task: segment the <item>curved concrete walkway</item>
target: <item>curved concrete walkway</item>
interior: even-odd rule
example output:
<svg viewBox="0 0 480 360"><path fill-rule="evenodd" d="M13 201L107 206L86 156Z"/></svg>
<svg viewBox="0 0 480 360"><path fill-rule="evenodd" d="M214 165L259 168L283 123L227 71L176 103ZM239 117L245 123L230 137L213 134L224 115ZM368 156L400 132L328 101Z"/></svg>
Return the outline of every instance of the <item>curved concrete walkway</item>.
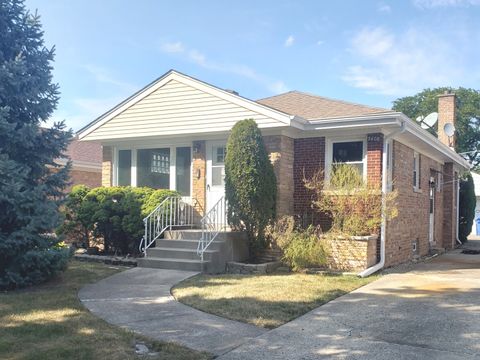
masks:
<svg viewBox="0 0 480 360"><path fill-rule="evenodd" d="M202 312L177 302L170 294L171 287L177 283L196 274L195 272L157 269L134 268L104 279L94 284L87 285L79 291L79 297L83 304L94 314L112 324L124 327L154 339L162 341L175 342L196 350L206 351L215 355L221 355L266 332L266 330L250 325L229 320Z"/></svg>

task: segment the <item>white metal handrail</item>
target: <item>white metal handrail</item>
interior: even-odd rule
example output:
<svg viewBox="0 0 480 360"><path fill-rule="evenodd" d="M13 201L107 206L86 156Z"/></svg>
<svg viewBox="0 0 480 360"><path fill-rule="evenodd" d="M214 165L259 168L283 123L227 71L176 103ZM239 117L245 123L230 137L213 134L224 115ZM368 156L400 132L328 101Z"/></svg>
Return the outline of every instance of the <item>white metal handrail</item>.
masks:
<svg viewBox="0 0 480 360"><path fill-rule="evenodd" d="M146 257L146 250L168 229L178 226L195 226L195 206L199 205L198 201L194 198L177 196L170 196L163 200L148 216L143 219L145 228L145 232L143 237L140 242L139 249Z"/></svg>
<svg viewBox="0 0 480 360"><path fill-rule="evenodd" d="M202 234L197 247L197 253L201 258L202 262L203 260L204 253L212 242L213 242L220 232L226 229L227 225L227 213L228 205L224 195L217 202L205 215L201 220L201 224Z"/></svg>

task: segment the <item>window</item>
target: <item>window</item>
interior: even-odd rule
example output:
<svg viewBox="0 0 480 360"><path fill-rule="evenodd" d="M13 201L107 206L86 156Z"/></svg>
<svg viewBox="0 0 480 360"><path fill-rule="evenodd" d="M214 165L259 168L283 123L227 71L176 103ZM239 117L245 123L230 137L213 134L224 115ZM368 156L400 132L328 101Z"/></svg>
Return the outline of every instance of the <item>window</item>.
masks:
<svg viewBox="0 0 480 360"><path fill-rule="evenodd" d="M351 165L358 169L358 171L361 176L365 176L364 151L364 141L348 141L343 142L332 142L332 155L331 159L332 165L332 171L335 171L335 164L346 164Z"/></svg>
<svg viewBox="0 0 480 360"><path fill-rule="evenodd" d="M437 174L437 178L436 187L437 192L441 192L442 188L443 179L443 175L442 172L438 172Z"/></svg>
<svg viewBox="0 0 480 360"><path fill-rule="evenodd" d="M191 169L191 147L177 147L176 150L176 189L181 195L186 196L190 196Z"/></svg>
<svg viewBox="0 0 480 360"><path fill-rule="evenodd" d="M420 188L420 157L419 153L415 152L414 151L413 162L413 186L414 190L419 190Z"/></svg>
<svg viewBox="0 0 480 360"><path fill-rule="evenodd" d="M118 162L117 185L119 186L131 186L131 150L118 150Z"/></svg>
<svg viewBox="0 0 480 360"><path fill-rule="evenodd" d="M170 148L160 148L158 149L141 149L137 150L137 187L145 186L157 189L170 189Z"/></svg>
<svg viewBox="0 0 480 360"><path fill-rule="evenodd" d="M212 186L224 186L225 170L225 166L226 146L213 146L212 151L213 151L212 158L213 159L212 164Z"/></svg>

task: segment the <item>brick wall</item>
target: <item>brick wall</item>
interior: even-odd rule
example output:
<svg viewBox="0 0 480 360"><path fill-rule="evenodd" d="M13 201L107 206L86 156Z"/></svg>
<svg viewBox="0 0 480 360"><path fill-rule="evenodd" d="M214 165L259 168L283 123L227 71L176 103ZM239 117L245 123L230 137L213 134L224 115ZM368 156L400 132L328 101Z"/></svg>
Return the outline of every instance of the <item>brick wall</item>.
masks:
<svg viewBox="0 0 480 360"><path fill-rule="evenodd" d="M82 184L87 186L91 188L100 187L102 183L102 175L101 171L91 171L79 170L74 167L70 173L70 178L71 184L66 191L70 191L73 186Z"/></svg>
<svg viewBox="0 0 480 360"><path fill-rule="evenodd" d="M276 176L277 186L276 211L278 217L293 214L293 207L294 199L293 195L294 189L293 166L294 160L294 140L289 137L281 135L277 135L273 136L264 136L263 138L266 150L274 167L274 171Z"/></svg>
<svg viewBox="0 0 480 360"><path fill-rule="evenodd" d="M353 239L329 239L327 248L328 250L328 266L333 269L340 270L353 270L360 271L372 266L376 263L376 245L377 241L375 237L370 239L355 240Z"/></svg>
<svg viewBox="0 0 480 360"><path fill-rule="evenodd" d="M112 186L113 172L113 163L112 165L113 157L113 148L110 146L102 146L102 166L101 181L101 185L105 187L109 187Z"/></svg>
<svg viewBox="0 0 480 360"><path fill-rule="evenodd" d="M368 134L367 137L367 182L371 183L375 183L381 186L382 176L382 164L383 142L383 134L379 133L372 134Z"/></svg>
<svg viewBox="0 0 480 360"><path fill-rule="evenodd" d="M432 174L437 179L436 173L443 171L443 165L425 156L420 153L420 191L413 191L413 150L405 145L393 140L393 189L398 192L397 205L399 216L387 223L386 232L386 266L391 266L408 261L416 254L423 256L429 253L429 181ZM434 237L438 247L442 243L443 211L444 186L439 193L435 188L435 197L436 201L435 208ZM418 250L414 254L413 247L414 241L417 245Z"/></svg>
<svg viewBox="0 0 480 360"><path fill-rule="evenodd" d="M312 138L294 139L294 160L293 169L294 191L293 195L294 199L293 205L295 214L301 216L304 222L320 225L324 231L330 227L330 220L325 216L320 216L317 212L312 210L312 201L314 198L314 193L305 188L304 183L304 178L311 178L317 171L325 169L325 137L316 137Z"/></svg>
<svg viewBox="0 0 480 360"><path fill-rule="evenodd" d="M438 139L443 143L448 146L455 147L455 136L449 138L443 130L445 124L450 123L455 125L456 111L456 100L455 94L451 94L447 93L438 96Z"/></svg>
<svg viewBox="0 0 480 360"><path fill-rule="evenodd" d="M453 248L455 246L456 236L456 211L457 206L456 193L456 183L458 180L455 175L452 163L446 163L444 167L444 173L443 177L444 181L443 192L443 203L444 207L443 212L443 224L441 242L442 240L442 247L449 249Z"/></svg>

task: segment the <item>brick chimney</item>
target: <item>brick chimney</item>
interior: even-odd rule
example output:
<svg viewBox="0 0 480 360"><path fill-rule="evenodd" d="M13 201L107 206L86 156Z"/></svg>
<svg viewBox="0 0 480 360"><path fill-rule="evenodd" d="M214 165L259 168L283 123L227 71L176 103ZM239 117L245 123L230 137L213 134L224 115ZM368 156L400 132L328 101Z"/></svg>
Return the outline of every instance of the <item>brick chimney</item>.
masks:
<svg viewBox="0 0 480 360"><path fill-rule="evenodd" d="M443 143L448 146L453 148L455 145L455 136L449 137L445 134L444 129L445 124L450 123L455 125L456 115L456 95L449 91L445 91L444 94L438 95L438 139Z"/></svg>

